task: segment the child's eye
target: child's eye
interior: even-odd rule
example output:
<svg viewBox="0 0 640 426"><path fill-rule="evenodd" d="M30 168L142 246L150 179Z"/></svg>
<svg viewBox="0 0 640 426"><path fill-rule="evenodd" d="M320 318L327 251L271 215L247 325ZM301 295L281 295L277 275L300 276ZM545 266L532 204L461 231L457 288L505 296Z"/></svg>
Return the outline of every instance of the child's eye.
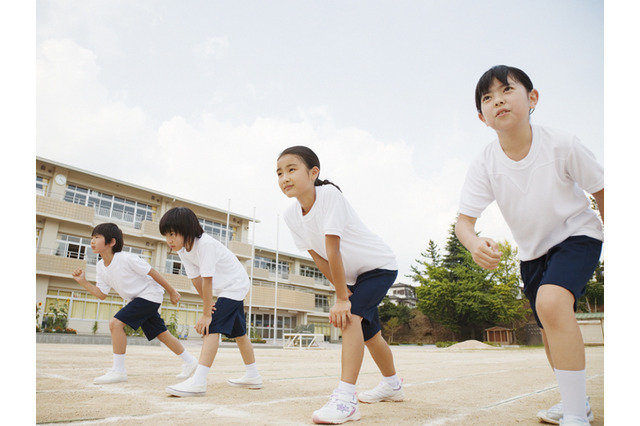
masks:
<svg viewBox="0 0 640 426"><path fill-rule="evenodd" d="M506 86L504 90L505 92L513 90L513 87L509 86Z"/></svg>
<svg viewBox="0 0 640 426"><path fill-rule="evenodd" d="M488 95L486 95L482 97L482 101L485 102L489 100L490 98L490 96Z"/></svg>

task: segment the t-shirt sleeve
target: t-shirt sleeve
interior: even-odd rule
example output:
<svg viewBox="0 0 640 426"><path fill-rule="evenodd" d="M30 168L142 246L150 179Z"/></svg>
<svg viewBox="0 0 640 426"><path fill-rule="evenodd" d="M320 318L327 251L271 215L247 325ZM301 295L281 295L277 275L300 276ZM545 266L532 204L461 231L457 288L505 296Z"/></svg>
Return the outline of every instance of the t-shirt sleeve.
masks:
<svg viewBox="0 0 640 426"><path fill-rule="evenodd" d="M495 199L488 175L480 157L473 161L468 171L462 188L460 200L459 213L475 218L479 218L483 212Z"/></svg>
<svg viewBox="0 0 640 426"><path fill-rule="evenodd" d="M342 237L344 230L348 223L349 215L348 207L345 199L342 193L336 188L331 187L325 193L325 198L323 208L323 226L325 235L335 235Z"/></svg>
<svg viewBox="0 0 640 426"><path fill-rule="evenodd" d="M182 255L182 249L178 254L180 258L186 274L188 278L192 279L200 276L200 271L197 265L196 265L191 261L183 254Z"/></svg>
<svg viewBox="0 0 640 426"><path fill-rule="evenodd" d="M577 137L573 137L571 148L565 164L565 169L568 176L577 183L579 187L590 193L598 192L604 188L604 172L603 167L596 159L594 155L588 148L583 145Z"/></svg>
<svg viewBox="0 0 640 426"><path fill-rule="evenodd" d="M151 269L151 265L146 261L140 257L136 255L132 255L127 257L127 262L132 271L140 276L144 276L148 274Z"/></svg>
<svg viewBox="0 0 640 426"><path fill-rule="evenodd" d="M111 289L111 285L106 281L105 276L104 266L100 260L96 267L96 286L103 294L107 295Z"/></svg>
<svg viewBox="0 0 640 426"><path fill-rule="evenodd" d="M204 240L200 239L199 243L197 255L199 263L199 271L201 277L214 277L215 273L217 260L220 258L220 254L217 253L215 243L211 240Z"/></svg>

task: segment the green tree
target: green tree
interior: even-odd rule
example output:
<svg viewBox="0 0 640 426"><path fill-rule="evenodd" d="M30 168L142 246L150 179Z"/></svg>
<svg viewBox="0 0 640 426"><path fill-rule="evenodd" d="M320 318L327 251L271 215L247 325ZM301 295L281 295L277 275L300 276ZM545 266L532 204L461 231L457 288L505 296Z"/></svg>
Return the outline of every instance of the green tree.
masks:
<svg viewBox="0 0 640 426"><path fill-rule="evenodd" d="M592 280L587 283L584 296L579 299L578 306L579 310L590 312L598 312L599 307L601 308L604 304L604 262L600 261L598 266L595 271Z"/></svg>
<svg viewBox="0 0 640 426"><path fill-rule="evenodd" d="M394 334L400 329L402 325L400 323L399 319L396 317L392 317L383 325L385 332L389 334L389 343L392 343L393 341Z"/></svg>
<svg viewBox="0 0 640 426"><path fill-rule="evenodd" d="M389 298L386 295L378 309L379 313L379 318L382 324L395 317L399 320L399 325L405 325L409 323L412 317L411 310L408 306L399 304L399 306L391 302Z"/></svg>
<svg viewBox="0 0 640 426"><path fill-rule="evenodd" d="M460 338L480 338L483 328L495 324L511 325L515 322L522 321L526 318L525 302L520 295L518 263L516 258L517 252L507 241L499 245L503 255L499 268L492 271L483 269L473 261L471 255L455 236L455 225L451 225L446 245L446 253L442 257L435 244L430 240L428 250L421 254L423 260L416 260L417 264L411 267L413 280L421 285L415 290L418 298L417 308L426 315L449 329Z"/></svg>

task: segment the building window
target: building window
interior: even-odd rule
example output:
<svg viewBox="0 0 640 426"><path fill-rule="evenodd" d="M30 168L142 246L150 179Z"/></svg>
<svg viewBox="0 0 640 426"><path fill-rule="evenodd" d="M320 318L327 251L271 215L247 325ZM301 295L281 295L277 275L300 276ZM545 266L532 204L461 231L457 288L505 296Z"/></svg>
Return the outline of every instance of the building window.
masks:
<svg viewBox="0 0 640 426"><path fill-rule="evenodd" d="M68 185L65 193L64 200L65 201L94 208L96 215L132 224L137 229L141 227L141 222L145 220L152 221L155 215L156 208L152 206L139 202L118 197L108 194L72 185Z"/></svg>
<svg viewBox="0 0 640 426"><path fill-rule="evenodd" d="M72 258L82 260L86 259L88 264L95 265L97 261L97 256L92 251L90 247L90 239L61 234L57 239L57 246L55 254L57 256Z"/></svg>
<svg viewBox="0 0 640 426"><path fill-rule="evenodd" d="M182 275L187 276L186 271L179 256L175 254L169 254L165 262L165 272L168 273L178 275Z"/></svg>
<svg viewBox="0 0 640 426"><path fill-rule="evenodd" d="M203 306L200 304L193 304L180 302L177 306L170 303L170 301L163 301L161 308L161 316L166 323L171 322L174 315L179 328L177 332L181 333L185 331L184 328L190 326L195 326L197 319L202 313Z"/></svg>
<svg viewBox="0 0 640 426"><path fill-rule="evenodd" d="M69 319L75 319L97 321L107 321L113 317L117 312L125 306L124 300L120 297L116 295L108 295L103 301L87 292L71 291L53 289L49 289L47 293L44 312L45 314L51 312L52 307L67 305ZM162 303L161 312L161 317L168 323L175 312L178 325L187 326L194 326L196 322L197 316L202 310L202 305L194 304L181 303L177 306L172 305L167 299Z"/></svg>
<svg viewBox="0 0 640 426"><path fill-rule="evenodd" d="M199 221L204 231L212 237L224 244L228 241L232 241L234 238L234 231L232 227L227 227L226 224L222 224L204 219L198 218ZM228 234L228 240L226 239Z"/></svg>
<svg viewBox="0 0 640 426"><path fill-rule="evenodd" d="M44 177L36 176L36 194L39 195L46 196L47 194L49 183L49 179Z"/></svg>
<svg viewBox="0 0 640 426"><path fill-rule="evenodd" d="M71 236L70 235L60 234L57 239L57 248L55 254L57 256L86 260L88 265L96 265L101 258L100 256L93 253L90 246L91 239L87 238ZM149 263L151 263L151 251L133 247L123 246L122 251L136 254Z"/></svg>
<svg viewBox="0 0 640 426"><path fill-rule="evenodd" d="M124 306L124 301L118 296L107 296L105 300L101 300L87 292L70 291L49 289L47 294L44 313L51 312L51 308L56 305L60 306L67 304L69 319L75 319L97 321L107 321Z"/></svg>
<svg viewBox="0 0 640 426"><path fill-rule="evenodd" d="M324 340L326 341L330 341L331 331L331 326L329 322L324 323L318 322L311 322L307 325L309 325L313 326L313 333L316 334L323 334L324 336Z"/></svg>
<svg viewBox="0 0 640 426"><path fill-rule="evenodd" d="M313 267L305 265L300 265L300 275L302 276L314 278L317 283L328 286L331 285L329 281L322 273L317 267Z"/></svg>
<svg viewBox="0 0 640 426"><path fill-rule="evenodd" d="M316 310L319 310L325 312L330 312L329 296L325 295L316 294L315 297L315 306Z"/></svg>
<svg viewBox="0 0 640 426"><path fill-rule="evenodd" d="M266 339L274 339L274 315L272 314L252 314L251 327L252 335L254 335ZM277 335L275 338L279 339L283 339L283 333L292 333L296 326L296 318L292 316L282 315L278 315L277 330Z"/></svg>
<svg viewBox="0 0 640 426"><path fill-rule="evenodd" d="M276 263L275 259L268 258L260 256L256 256L254 260L254 267L268 270L272 274L276 274ZM279 260L277 270L279 278L288 279L289 271L289 262Z"/></svg>
<svg viewBox="0 0 640 426"><path fill-rule="evenodd" d="M89 190L85 188L78 187L73 185L68 185L63 200L69 202L76 204L83 205L87 206L87 202Z"/></svg>
<svg viewBox="0 0 640 426"><path fill-rule="evenodd" d="M127 252L131 253L136 254L143 259L148 263L151 263L151 252L152 251L139 248L133 247L124 246L122 249L123 252Z"/></svg>

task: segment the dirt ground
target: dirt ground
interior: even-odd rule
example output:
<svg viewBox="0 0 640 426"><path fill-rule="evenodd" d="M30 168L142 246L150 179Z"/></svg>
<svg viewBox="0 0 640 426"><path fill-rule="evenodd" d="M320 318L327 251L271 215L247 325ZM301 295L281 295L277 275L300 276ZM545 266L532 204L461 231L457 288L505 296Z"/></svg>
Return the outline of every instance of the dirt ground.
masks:
<svg viewBox="0 0 640 426"><path fill-rule="evenodd" d="M213 423L231 425L312 425L311 413L325 403L339 379L340 347L332 344L326 349L302 350L255 346L257 363L264 380L264 387L260 390L237 389L227 385L226 379L243 376L244 370L239 352L234 344L224 344L219 350L208 378L207 396L192 398L172 397L165 393L165 387L180 381L175 378L181 367L181 360L163 346L128 346L127 353L128 382L108 385L93 385L92 380L112 364L111 348L107 345L37 343L36 348L36 423L41 424L64 424L83 425L106 424L147 425L200 425ZM469 349L463 345L456 348L439 348L423 346L391 346L399 375L404 378L406 401L396 403L360 404L361 420L352 424L369 425L540 425L535 416L540 409L547 408L559 401L559 392L542 348ZM587 390L595 417L594 425L604 425L604 347L587 347ZM366 354L357 385L358 392L374 387L380 380L380 374L370 355ZM201 343L188 341L185 345L194 356L199 356Z"/></svg>

